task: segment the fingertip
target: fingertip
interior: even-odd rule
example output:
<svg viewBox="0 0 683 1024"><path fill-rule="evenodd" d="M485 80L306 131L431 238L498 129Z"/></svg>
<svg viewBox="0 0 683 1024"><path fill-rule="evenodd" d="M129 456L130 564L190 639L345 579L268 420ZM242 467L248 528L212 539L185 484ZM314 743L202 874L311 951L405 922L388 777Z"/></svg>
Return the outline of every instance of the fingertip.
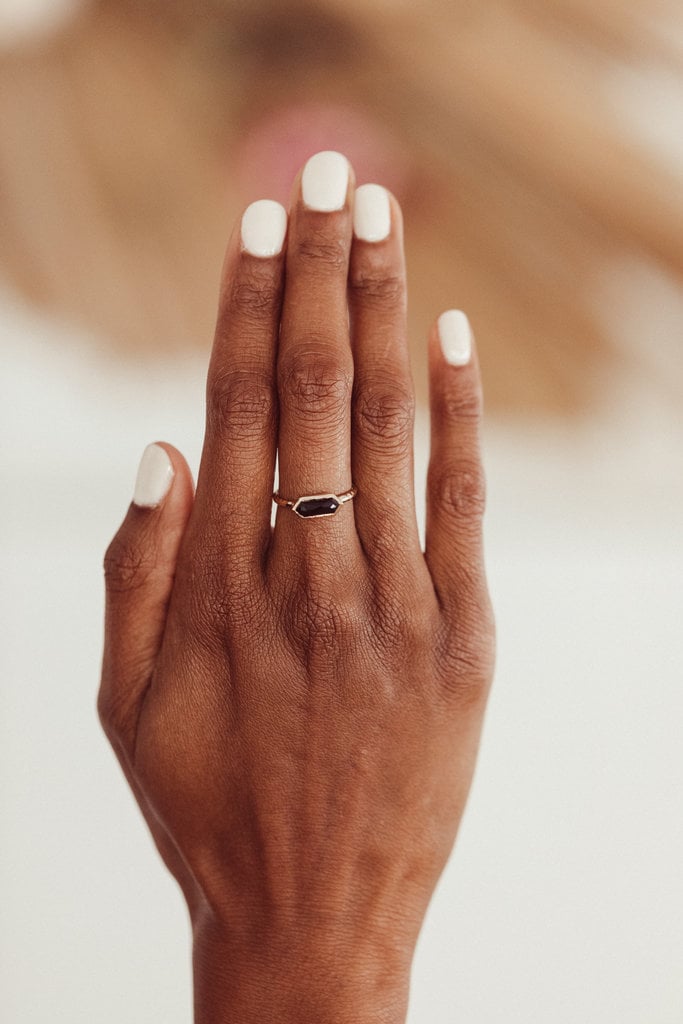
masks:
<svg viewBox="0 0 683 1024"><path fill-rule="evenodd" d="M433 323L430 331L428 348L429 352L430 388L434 400L438 405L439 397L453 393L467 394L469 403L483 405L483 393L476 339L471 323L466 313L459 309L451 309L443 312Z"/></svg>
<svg viewBox="0 0 683 1024"><path fill-rule="evenodd" d="M470 321L466 313L459 309L448 309L438 317L434 329L441 356L448 366L461 367L471 364L474 345L474 337Z"/></svg>
<svg viewBox="0 0 683 1024"><path fill-rule="evenodd" d="M403 247L403 225L402 212L398 200L386 187L371 182L356 187L354 195L353 218L353 235L354 243L369 243L371 247L394 238Z"/></svg>
<svg viewBox="0 0 683 1024"><path fill-rule="evenodd" d="M350 257L349 283L351 304L356 308L356 316L361 315L364 302L382 307L385 315L395 324L395 314L405 317L407 301L405 256L403 242L403 220L399 202L383 185L367 184L357 187L353 215L353 241ZM373 332L384 333L379 322L372 325Z"/></svg>
<svg viewBox="0 0 683 1024"><path fill-rule="evenodd" d="M282 277L289 225L288 211L282 204L274 200L263 198L255 201L248 205L234 221L225 249L220 276L218 303L218 325L229 315L236 283L246 274L263 283Z"/></svg>
<svg viewBox="0 0 683 1024"><path fill-rule="evenodd" d="M292 188L290 210L300 203L303 210L315 213L334 213L353 207L356 179L355 171L349 159L340 152L328 150L312 154L295 177Z"/></svg>
<svg viewBox="0 0 683 1024"><path fill-rule="evenodd" d="M284 246L288 223L288 215L286 209L278 202L268 199L261 199L250 204L243 213L240 223L240 236L242 251L261 260L280 255Z"/></svg>
<svg viewBox="0 0 683 1024"><path fill-rule="evenodd" d="M429 349L429 383L431 432L434 451L440 450L440 458L453 455L467 459L479 458L479 429L483 413L483 393L474 336L467 316L461 310L446 310L434 323L430 334Z"/></svg>
<svg viewBox="0 0 683 1024"><path fill-rule="evenodd" d="M160 509L167 501L173 489L176 499L193 492L193 483L190 469L181 453L171 445L165 442L153 442L144 449L138 468L133 493L133 504L138 508L152 510Z"/></svg>
<svg viewBox="0 0 683 1024"><path fill-rule="evenodd" d="M392 225L392 211L389 193L383 186L370 183L359 186L355 191L354 202L354 239L369 243L378 243L387 239L391 233Z"/></svg>
<svg viewBox="0 0 683 1024"><path fill-rule="evenodd" d="M138 467L133 494L133 504L140 508L154 509L159 507L163 502L172 486L175 473L172 461L167 451L161 444L152 443L145 448Z"/></svg>

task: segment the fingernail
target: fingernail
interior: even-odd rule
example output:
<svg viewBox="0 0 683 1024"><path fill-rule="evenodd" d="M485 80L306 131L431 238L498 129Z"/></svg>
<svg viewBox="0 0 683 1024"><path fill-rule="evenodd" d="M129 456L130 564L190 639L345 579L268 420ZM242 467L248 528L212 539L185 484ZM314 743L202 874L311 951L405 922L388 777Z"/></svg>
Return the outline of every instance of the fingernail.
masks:
<svg viewBox="0 0 683 1024"><path fill-rule="evenodd" d="M472 346L472 333L470 323L465 313L459 310L450 310L443 313L438 320L438 330L441 347L444 358L451 366L464 366L470 361Z"/></svg>
<svg viewBox="0 0 683 1024"><path fill-rule="evenodd" d="M149 444L144 452L138 470L134 491L133 503L141 507L156 507L161 503L168 492L174 476L174 470L170 459L164 448L157 444Z"/></svg>
<svg viewBox="0 0 683 1024"><path fill-rule="evenodd" d="M355 192L354 215L354 234L358 239L369 242L379 242L387 238L391 229L391 213L389 195L386 189L379 185L373 184L366 184L359 187Z"/></svg>
<svg viewBox="0 0 683 1024"><path fill-rule="evenodd" d="M263 258L275 256L281 252L287 228L287 213L281 204L272 200L264 199L252 203L244 212L241 223L241 236L244 249L252 255Z"/></svg>
<svg viewBox="0 0 683 1024"><path fill-rule="evenodd" d="M349 177L349 162L342 154L332 151L323 151L311 157L305 165L302 176L302 195L304 203L309 209L322 212L333 212L343 208L346 201Z"/></svg>

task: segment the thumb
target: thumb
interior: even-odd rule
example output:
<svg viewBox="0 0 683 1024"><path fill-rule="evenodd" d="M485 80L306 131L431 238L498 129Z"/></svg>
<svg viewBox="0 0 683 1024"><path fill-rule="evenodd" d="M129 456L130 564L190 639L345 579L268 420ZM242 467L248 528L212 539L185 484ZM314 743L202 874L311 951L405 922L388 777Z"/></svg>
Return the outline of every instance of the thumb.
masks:
<svg viewBox="0 0 683 1024"><path fill-rule="evenodd" d="M181 540L192 508L194 488L191 472L183 456L173 447L164 443L154 443L145 448L138 471L132 503L122 524L107 550L104 561L106 591L105 634L102 674L98 698L98 713L104 729L112 742L132 749L142 699L147 689L161 644Z"/></svg>

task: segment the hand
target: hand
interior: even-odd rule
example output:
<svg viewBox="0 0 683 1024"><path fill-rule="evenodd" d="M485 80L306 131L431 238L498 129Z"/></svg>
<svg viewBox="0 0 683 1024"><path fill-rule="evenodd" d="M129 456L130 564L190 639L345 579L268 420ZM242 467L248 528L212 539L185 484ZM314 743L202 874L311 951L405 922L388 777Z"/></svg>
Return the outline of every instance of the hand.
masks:
<svg viewBox="0 0 683 1024"><path fill-rule="evenodd" d="M207 429L196 494L186 462L165 443L147 450L131 509L106 554L107 611L99 714L165 861L183 889L193 925L196 1021L206 1023L404 1021L411 961L426 907L453 845L471 781L493 662L493 626L482 561L483 479L479 453L480 379L463 314L445 315L429 338L432 449L428 476L426 553L422 552L416 523L412 471L413 396L406 339L406 293L400 209L381 189L362 189L356 200L357 232L380 240L352 238L354 185L345 160L316 157L296 181L286 240L284 211L273 203L251 207L227 248L207 391ZM330 517L305 519L281 506L271 529L271 498L277 449L280 493L286 498L359 489Z"/></svg>

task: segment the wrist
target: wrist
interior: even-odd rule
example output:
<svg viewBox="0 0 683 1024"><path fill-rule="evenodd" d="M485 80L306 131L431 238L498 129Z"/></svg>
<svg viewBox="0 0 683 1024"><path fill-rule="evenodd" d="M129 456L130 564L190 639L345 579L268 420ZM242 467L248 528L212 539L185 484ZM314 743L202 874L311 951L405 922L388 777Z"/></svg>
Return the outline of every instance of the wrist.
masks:
<svg viewBox="0 0 683 1024"><path fill-rule="evenodd" d="M211 923L195 930L193 957L195 1024L320 1024L404 1024L407 1011L410 970L413 947L408 951L405 944L373 944L366 935L359 941L347 935L333 934L327 929L297 929L295 934L254 932L250 938L237 940L228 930Z"/></svg>

